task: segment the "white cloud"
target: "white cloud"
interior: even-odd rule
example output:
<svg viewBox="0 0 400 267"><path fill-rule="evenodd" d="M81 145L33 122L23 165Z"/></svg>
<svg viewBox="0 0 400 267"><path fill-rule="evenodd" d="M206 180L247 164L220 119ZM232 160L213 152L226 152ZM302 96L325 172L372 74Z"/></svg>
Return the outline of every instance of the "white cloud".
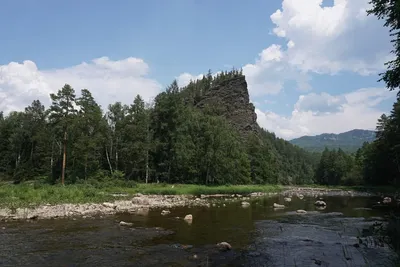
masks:
<svg viewBox="0 0 400 267"><path fill-rule="evenodd" d="M56 92L66 83L70 84L75 90L78 96L81 89L85 88L90 90L98 102L102 105L104 110L111 102L120 101L123 103L130 104L138 93L146 100L156 95L161 89L161 85L157 82L146 77L149 72L149 66L141 59L131 57L126 59L113 61L106 57L102 57L93 60L88 63L84 62L80 64L68 68L48 70L39 70L34 62L27 60L21 63L12 62L6 65L0 65L0 110L7 112L14 110L20 110L31 103L35 99L39 99L46 105L50 104L49 98L49 94Z"/></svg>
<svg viewBox="0 0 400 267"><path fill-rule="evenodd" d="M384 100L395 97L395 92L391 92L384 88L364 88L353 92L334 96L327 93L302 95L298 98L290 117L281 116L273 112L256 109L258 123L264 128L275 133L279 136L286 139L290 139L305 135L314 135L324 133L338 133L357 128L366 129L374 129L376 125L376 121L383 112L376 106Z"/></svg>
<svg viewBox="0 0 400 267"><path fill-rule="evenodd" d="M195 81L203 78L203 74L195 75L193 75L189 73L182 73L184 74L180 74L176 79L179 87L183 87L189 84L191 80L192 81Z"/></svg>
<svg viewBox="0 0 400 267"><path fill-rule="evenodd" d="M341 71L352 71L363 75L367 75L378 72L384 68L384 62L391 58L389 54L391 48L388 30L383 27L383 22L378 20L373 16L367 16L366 11L369 7L368 0L334 0L333 7L322 7L322 0L283 0L282 7L269 17L276 26L272 31L279 37L284 38L288 41L287 60L291 65L297 66L300 70L322 73L335 73Z"/></svg>
<svg viewBox="0 0 400 267"><path fill-rule="evenodd" d="M243 72L246 77L247 83L248 81L249 92L252 98L267 95L275 95L280 93L284 87L285 82L290 80L295 81L297 85L296 88L301 91L307 91L311 89L309 82L310 78L306 73L296 70L287 63L288 60L287 55L282 49L280 45L276 45L274 44L263 50L259 55L254 64L246 64L243 68ZM294 44L288 44L288 46L294 46Z"/></svg>
<svg viewBox="0 0 400 267"><path fill-rule="evenodd" d="M314 114L326 113L326 114L338 112L343 110L343 105L346 101L345 96L333 96L324 92L320 94L311 93L307 95L301 95L295 105L295 109L302 112L305 111L310 111Z"/></svg>

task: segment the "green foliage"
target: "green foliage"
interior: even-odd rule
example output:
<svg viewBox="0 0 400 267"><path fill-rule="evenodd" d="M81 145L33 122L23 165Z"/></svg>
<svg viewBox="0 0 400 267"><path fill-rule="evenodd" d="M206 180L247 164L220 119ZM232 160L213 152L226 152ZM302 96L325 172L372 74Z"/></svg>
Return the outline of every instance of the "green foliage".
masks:
<svg viewBox="0 0 400 267"><path fill-rule="evenodd" d="M0 115L0 177L13 179L17 184L26 180L37 179L33 186L38 189L51 184L58 184L61 180L64 155L66 155L65 184L78 184L98 189L115 185L135 188L139 182L183 183L210 185L263 184L292 184L313 183L315 163L313 155L262 129L246 137L240 134L225 117L226 110L220 109L218 104L210 105L200 108L196 106L205 94L217 89L231 79L244 78L241 69L221 72L213 76L210 70L202 79L190 82L188 86L179 88L176 80L156 97L153 103L146 103L139 94L129 106L118 102L110 104L104 113L88 89L82 89L79 96L68 83L55 94L50 94L52 104L48 110L37 100L23 112L12 112L6 116ZM163 189L166 193L169 189L166 185ZM38 179L34 177L46 177Z"/></svg>
<svg viewBox="0 0 400 267"><path fill-rule="evenodd" d="M368 15L373 14L379 19L385 20L384 26L389 28L391 36L394 36L390 43L393 43L393 49L391 52L395 55L395 59L391 60L386 63L387 69L385 72L380 74L381 78L380 81L383 80L386 84L389 90L394 90L399 88L400 84L400 14L399 10L400 5L399 1L395 0L372 0L369 2L371 5L371 9L367 11Z"/></svg>

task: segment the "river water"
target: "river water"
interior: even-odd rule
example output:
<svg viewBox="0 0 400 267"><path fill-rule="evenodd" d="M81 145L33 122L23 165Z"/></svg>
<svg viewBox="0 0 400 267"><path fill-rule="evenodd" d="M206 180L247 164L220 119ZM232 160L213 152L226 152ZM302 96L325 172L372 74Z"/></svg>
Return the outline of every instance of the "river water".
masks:
<svg viewBox="0 0 400 267"><path fill-rule="evenodd" d="M243 208L240 201L219 201L210 207L190 207L172 208L170 214L162 216L160 209L150 210L147 215L120 214L104 217L55 219L26 222L0 222L0 266L234 266L330 266L334 267L347 266L395 266L396 254L386 246L381 246L365 241L359 246L357 236L367 235L367 231L363 230L375 222L381 221L382 213L371 208L379 199L368 197L349 197L337 196L323 197L328 206L323 210L319 210L314 206L315 198L300 199L295 196L285 209L277 210L272 209L273 202L284 203L282 195L277 197L251 199L249 207ZM233 250L223 252L216 249L216 243L223 241L230 243ZM193 214L193 221L190 225L181 219L187 214ZM132 222L134 227L119 226L119 221ZM307 214L296 214L297 209L307 210Z"/></svg>

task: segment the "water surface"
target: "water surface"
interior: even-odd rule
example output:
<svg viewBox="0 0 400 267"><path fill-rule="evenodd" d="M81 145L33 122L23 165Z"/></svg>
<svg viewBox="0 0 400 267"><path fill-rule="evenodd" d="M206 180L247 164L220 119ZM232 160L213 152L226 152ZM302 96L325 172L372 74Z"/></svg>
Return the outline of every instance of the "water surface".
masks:
<svg viewBox="0 0 400 267"><path fill-rule="evenodd" d="M285 209L275 211L272 207L274 202L284 204L283 196L245 200L251 203L250 207L242 208L240 200L219 201L210 207L184 207L171 209L171 214L162 217L160 209L150 210L147 216L124 214L106 217L55 219L30 222L0 222L0 266L392 266L395 255L387 246L377 247L372 244L357 246L357 236L363 235L363 229L380 220L382 212L370 208L379 199L363 197L323 197L328 206L323 210L319 210L314 206L315 198L300 199L294 196ZM229 242L234 249L227 252L220 252L214 244L222 241ZM193 223L190 225L181 219L187 214L193 214ZM118 224L120 220L134 223L134 227L123 227ZM309 212L303 216L295 213L300 208Z"/></svg>

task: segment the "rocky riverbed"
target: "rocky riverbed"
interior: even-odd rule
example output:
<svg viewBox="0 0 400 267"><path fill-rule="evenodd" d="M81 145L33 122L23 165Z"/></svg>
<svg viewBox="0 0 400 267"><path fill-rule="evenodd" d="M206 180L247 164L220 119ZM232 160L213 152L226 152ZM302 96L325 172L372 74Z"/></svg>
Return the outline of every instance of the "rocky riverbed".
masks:
<svg viewBox="0 0 400 267"><path fill-rule="evenodd" d="M81 216L82 217L88 217L98 215L110 215L118 213L129 213L141 215L146 215L150 209L179 207L184 206L205 207L209 207L217 201L242 201L257 197L270 197L278 195L279 193L272 193L254 192L246 196L237 194L232 194L228 195L224 194L192 196L190 195L149 195L137 194L131 197L127 197L123 200L117 200L112 202L77 204L41 205L36 207L20 208L13 209L11 208L4 208L0 209L0 220L28 220L56 218ZM306 188L296 187L289 187L284 191L279 194L287 199L291 197L303 198L304 196L317 198L325 196L372 196L371 193L352 191L348 191L333 189Z"/></svg>
<svg viewBox="0 0 400 267"><path fill-rule="evenodd" d="M255 194L248 195L182 196L146 196L138 195L129 197L127 206L135 207L133 212L125 211L115 203L101 204L100 209L106 208L111 214L106 216L101 212L97 215L66 215L56 220L11 220L0 222L0 238L5 245L0 248L0 266L189 266L232 266L385 266L393 266L397 259L396 253L374 236L374 232L368 229L376 223L384 223L384 211L374 208L375 203L383 200L382 195L369 197L345 195L308 195L303 191L298 194L287 192L273 195ZM322 210L314 204L321 197L326 204ZM192 214L192 222L188 223L183 219L188 214ZM273 203L285 205L283 209L273 209ZM298 213L302 209L307 213Z"/></svg>

